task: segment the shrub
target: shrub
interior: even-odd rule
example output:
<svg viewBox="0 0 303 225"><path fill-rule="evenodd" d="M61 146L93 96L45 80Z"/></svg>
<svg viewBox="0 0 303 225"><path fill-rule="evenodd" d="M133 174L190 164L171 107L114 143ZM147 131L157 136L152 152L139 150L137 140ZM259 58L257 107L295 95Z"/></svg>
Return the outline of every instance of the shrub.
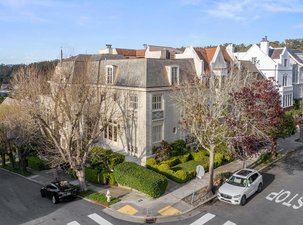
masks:
<svg viewBox="0 0 303 225"><path fill-rule="evenodd" d="M201 164L200 163L196 161L192 160L189 161L181 164L179 164L176 166L172 168L178 170L183 170L187 172L193 172L191 171L195 172L197 166Z"/></svg>
<svg viewBox="0 0 303 225"><path fill-rule="evenodd" d="M36 156L30 156L26 159L28 159L28 166L33 169L36 170L41 170L46 169L46 165L45 162L38 157Z"/></svg>
<svg viewBox="0 0 303 225"><path fill-rule="evenodd" d="M191 154L190 153L186 153L186 154L179 156L178 157L178 158L180 162L180 163L184 163L190 160L191 158Z"/></svg>
<svg viewBox="0 0 303 225"><path fill-rule="evenodd" d="M89 158L89 162L91 165L91 167L97 169L105 171L113 170L115 166L125 161L125 156L121 154L111 151L113 150L108 149L104 149L96 146L92 148Z"/></svg>
<svg viewBox="0 0 303 225"><path fill-rule="evenodd" d="M221 165L222 165L224 159L224 155L221 153L215 153L214 164L214 166L215 168L220 166Z"/></svg>
<svg viewBox="0 0 303 225"><path fill-rule="evenodd" d="M157 162L155 158L148 158L146 161L146 165L148 166L152 166L157 164Z"/></svg>
<svg viewBox="0 0 303 225"><path fill-rule="evenodd" d="M161 196L165 191L168 183L167 178L162 175L148 169L144 167L140 166L135 163L131 162L125 162L120 164L115 167L114 173L117 183L122 185L127 186L142 192L150 196L155 198Z"/></svg>
<svg viewBox="0 0 303 225"><path fill-rule="evenodd" d="M161 161L168 160L170 158L172 150L172 148L169 144L169 143L165 141L161 141L160 147L157 148L156 153L156 160Z"/></svg>
<svg viewBox="0 0 303 225"><path fill-rule="evenodd" d="M174 166L180 163L180 161L178 157L174 157L168 160L162 161L161 164L164 163L162 164L166 164L170 167Z"/></svg>
<svg viewBox="0 0 303 225"><path fill-rule="evenodd" d="M102 183L102 178L99 170L91 168L87 168L86 166L85 170L85 174L86 180L93 183L100 184Z"/></svg>
<svg viewBox="0 0 303 225"><path fill-rule="evenodd" d="M191 152L191 154L194 160L198 162L203 162L205 159L206 158L210 157L209 156L209 152L206 150L200 150L197 152Z"/></svg>
<svg viewBox="0 0 303 225"><path fill-rule="evenodd" d="M171 156L177 156L185 154L186 150L186 144L184 140L177 140L175 141L170 144L172 148Z"/></svg>

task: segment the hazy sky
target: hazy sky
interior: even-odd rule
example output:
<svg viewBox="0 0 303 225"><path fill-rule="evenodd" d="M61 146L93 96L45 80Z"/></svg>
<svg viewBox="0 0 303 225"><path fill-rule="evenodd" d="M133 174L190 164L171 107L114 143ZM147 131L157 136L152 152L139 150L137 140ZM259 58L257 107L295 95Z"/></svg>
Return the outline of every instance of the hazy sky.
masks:
<svg viewBox="0 0 303 225"><path fill-rule="evenodd" d="M282 41L286 38L303 38L303 0L297 0L162 0L44 0L0 0L0 64L17 63L27 63L35 61L48 60L59 58L61 46L65 57L82 53L97 53L99 49L104 48L106 43L111 43L113 47L128 48L142 48L144 44L171 46L174 47L215 45L228 42L239 43L258 43L263 36L267 35L269 40L277 40Z"/></svg>

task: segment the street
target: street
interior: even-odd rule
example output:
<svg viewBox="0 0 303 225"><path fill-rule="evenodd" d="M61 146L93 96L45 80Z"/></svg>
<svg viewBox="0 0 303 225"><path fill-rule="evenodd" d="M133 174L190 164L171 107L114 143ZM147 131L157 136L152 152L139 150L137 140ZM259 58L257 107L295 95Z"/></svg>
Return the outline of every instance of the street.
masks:
<svg viewBox="0 0 303 225"><path fill-rule="evenodd" d="M99 224L107 225L114 224L133 224L127 222L115 219L102 212L102 207L80 199L68 202L61 202L55 205L48 199L40 197L40 185L0 169L0 203L1 207L0 214L0 225L37 225L35 224L44 225L63 225L67 224L72 225L94 225L98 224L96 221L103 221Z"/></svg>
<svg viewBox="0 0 303 225"><path fill-rule="evenodd" d="M292 225L303 224L303 178L303 150L299 150L292 153L283 160L275 164L274 166L263 173L264 184L264 188L262 192L254 195L250 198L245 206L236 206L221 202L217 200L212 204L205 205L199 208L202 213L190 219L171 224L190 224L202 217L203 221L201 223L197 223L194 225L224 225Z"/></svg>
<svg viewBox="0 0 303 225"><path fill-rule="evenodd" d="M263 173L264 184L264 188L262 192L254 195L250 198L245 206L235 206L215 200L213 202L198 208L199 214L191 218L162 224L166 224L217 225L288 225L303 224L303 219L302 215L303 209L303 150L298 150L273 166ZM113 218L103 212L102 207L80 199L74 201L61 203L53 205L49 199L41 198L39 193L40 185L0 169L0 191L1 195L0 202L1 206L0 217L0 225L14 225L19 224L30 225L34 224L51 225L91 225L102 224L104 225L135 224Z"/></svg>

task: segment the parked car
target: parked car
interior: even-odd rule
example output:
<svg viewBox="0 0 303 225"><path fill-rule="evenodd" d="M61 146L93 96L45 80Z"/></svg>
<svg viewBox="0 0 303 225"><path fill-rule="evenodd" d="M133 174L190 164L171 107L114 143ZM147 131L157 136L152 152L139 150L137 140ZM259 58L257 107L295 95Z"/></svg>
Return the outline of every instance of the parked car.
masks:
<svg viewBox="0 0 303 225"><path fill-rule="evenodd" d="M69 183L68 181L60 181L56 182L51 182L51 183L47 185L42 187L40 191L41 195L41 197L46 197L52 200L53 204L55 204L62 200L68 200L73 199L76 197L77 193L77 188Z"/></svg>
<svg viewBox="0 0 303 225"><path fill-rule="evenodd" d="M255 193L257 192L261 192L263 187L263 180L262 176L258 171L251 169L242 169L233 174L219 189L217 193L217 195L218 199L224 202L225 202L238 205L245 205L247 201L247 199Z"/></svg>

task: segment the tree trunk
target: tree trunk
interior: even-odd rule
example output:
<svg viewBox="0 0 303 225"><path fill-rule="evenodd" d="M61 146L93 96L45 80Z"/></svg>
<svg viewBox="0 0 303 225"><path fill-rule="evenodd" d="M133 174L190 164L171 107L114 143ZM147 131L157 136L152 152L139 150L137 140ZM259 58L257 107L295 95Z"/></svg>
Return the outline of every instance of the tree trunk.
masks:
<svg viewBox="0 0 303 225"><path fill-rule="evenodd" d="M272 160L275 160L277 155L277 151L276 153L277 149L277 138L272 138L271 142L272 142L271 150L271 154Z"/></svg>
<svg viewBox="0 0 303 225"><path fill-rule="evenodd" d="M19 163L19 168L20 168L22 172L26 173L27 172L26 165L27 167L26 162L26 158L25 153L24 155L21 149L18 149Z"/></svg>
<svg viewBox="0 0 303 225"><path fill-rule="evenodd" d="M13 146L12 148L11 144L7 143L6 145L9 158L9 159L11 166L11 167L15 168L16 164L15 166L15 160L13 152Z"/></svg>
<svg viewBox="0 0 303 225"><path fill-rule="evenodd" d="M303 142L303 124L299 124L299 138L300 142Z"/></svg>
<svg viewBox="0 0 303 225"><path fill-rule="evenodd" d="M1 154L2 162L2 166L6 166L5 152L5 149L2 145L1 147Z"/></svg>
<svg viewBox="0 0 303 225"><path fill-rule="evenodd" d="M76 174L78 178L79 181L80 191L86 191L87 189L86 183L85 180L85 173L84 169L79 169L81 170L76 170Z"/></svg>
<svg viewBox="0 0 303 225"><path fill-rule="evenodd" d="M211 152L210 150L209 165L209 182L207 190L208 192L213 190L213 186L214 170L214 157L215 155L214 150L213 148Z"/></svg>

